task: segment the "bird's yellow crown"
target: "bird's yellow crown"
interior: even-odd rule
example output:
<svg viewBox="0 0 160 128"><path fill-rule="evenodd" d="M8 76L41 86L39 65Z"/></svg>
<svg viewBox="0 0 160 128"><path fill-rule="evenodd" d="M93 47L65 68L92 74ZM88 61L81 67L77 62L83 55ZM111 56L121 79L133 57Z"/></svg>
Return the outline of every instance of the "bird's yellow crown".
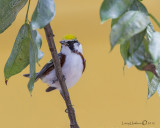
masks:
<svg viewBox="0 0 160 128"><path fill-rule="evenodd" d="M67 34L69 35L65 35L62 40L77 40L77 37L71 34Z"/></svg>

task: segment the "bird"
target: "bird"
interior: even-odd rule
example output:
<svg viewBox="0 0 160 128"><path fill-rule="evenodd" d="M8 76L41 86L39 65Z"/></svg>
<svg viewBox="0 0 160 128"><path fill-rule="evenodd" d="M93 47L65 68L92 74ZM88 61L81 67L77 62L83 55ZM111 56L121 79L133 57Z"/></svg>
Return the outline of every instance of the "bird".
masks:
<svg viewBox="0 0 160 128"><path fill-rule="evenodd" d="M85 70L86 66L86 61L83 55L82 45L81 44L77 39L77 37L71 34L67 34L69 35L65 35L60 42L61 44L61 49L59 54L58 55L60 62L60 66L61 64L62 71L67 88L68 89L75 85L78 82L82 75ZM48 84L49 87L46 90L46 92L50 92L54 90L58 89L62 95L63 96L62 90L60 84L56 75L55 68L52 58L48 63L44 65L40 72L36 73L36 76L35 81L39 80L40 79L43 81L41 82ZM29 77L31 75L29 74L24 74L25 77Z"/></svg>

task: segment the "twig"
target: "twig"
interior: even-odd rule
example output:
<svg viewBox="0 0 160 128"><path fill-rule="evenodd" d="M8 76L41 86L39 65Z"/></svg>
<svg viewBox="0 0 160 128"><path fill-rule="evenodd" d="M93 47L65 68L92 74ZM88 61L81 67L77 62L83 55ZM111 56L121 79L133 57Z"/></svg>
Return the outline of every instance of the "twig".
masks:
<svg viewBox="0 0 160 128"><path fill-rule="evenodd" d="M53 61L55 66L56 74L62 89L63 97L65 101L68 111L68 115L70 120L70 128L79 128L78 124L77 123L75 113L73 108L71 102L70 98L69 93L64 80L63 77L62 71L59 60L57 53L56 47L55 45L54 38L53 40L54 35L51 27L49 23L48 26L47 24L44 28L46 36L48 43L49 48L52 56Z"/></svg>
<svg viewBox="0 0 160 128"><path fill-rule="evenodd" d="M160 29L160 23L150 12L149 15L154 21L158 26Z"/></svg>
<svg viewBox="0 0 160 128"><path fill-rule="evenodd" d="M26 16L25 21L26 24L28 21L28 15L30 4L30 0L29 0L28 5Z"/></svg>

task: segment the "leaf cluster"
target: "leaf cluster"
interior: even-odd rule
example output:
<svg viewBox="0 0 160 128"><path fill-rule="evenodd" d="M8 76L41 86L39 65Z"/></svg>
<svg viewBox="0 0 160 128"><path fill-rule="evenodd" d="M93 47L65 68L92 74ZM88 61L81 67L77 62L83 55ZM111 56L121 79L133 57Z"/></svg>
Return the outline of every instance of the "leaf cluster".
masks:
<svg viewBox="0 0 160 128"><path fill-rule="evenodd" d="M32 96L32 91L34 87L34 85L36 74L36 64L44 55L44 54L40 49L42 45L42 39L40 35L37 30L38 29L44 28L47 24L49 24L54 17L55 15L55 7L54 0L38 0L37 6L36 6L32 16L31 21L28 18L29 9L30 5L30 0L4 0L0 0L0 33L2 33L13 23L16 18L17 15L22 8L26 5L27 1L28 1L28 8L27 10L25 22L21 27L15 40L13 48L9 57L6 63L4 70L5 81L7 85L7 83L10 77L19 73L29 65L30 65L30 79L28 84L28 88Z"/></svg>
<svg viewBox="0 0 160 128"><path fill-rule="evenodd" d="M159 22L150 14L148 12L146 8L140 1L141 0L104 0L102 4L100 9L100 13L101 21L102 23L110 19L112 19L110 38L111 50L116 46L114 45L120 44L120 52L122 56L124 61L124 65L127 65L128 67L135 66L138 70L145 71L147 76L148 84L148 98L150 98L157 90L160 96L160 63L159 65L160 57L160 33L155 31L152 24L149 16L159 25Z"/></svg>

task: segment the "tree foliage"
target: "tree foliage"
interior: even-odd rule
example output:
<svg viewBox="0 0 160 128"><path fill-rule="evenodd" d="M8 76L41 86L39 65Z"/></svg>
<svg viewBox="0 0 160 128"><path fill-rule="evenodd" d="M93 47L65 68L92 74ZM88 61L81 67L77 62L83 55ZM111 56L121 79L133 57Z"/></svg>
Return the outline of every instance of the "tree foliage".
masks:
<svg viewBox="0 0 160 128"><path fill-rule="evenodd" d="M21 27L17 36L11 53L10 56L7 61L4 69L4 73L6 84L11 77L19 73L29 65L30 65L30 79L28 84L28 88L31 94L34 86L35 79L36 73L35 75L36 69L36 63L43 57L44 53L40 50L42 43L42 39L40 35L37 30L37 29L42 28L44 28L47 24L51 22L51 21L54 17L55 13L55 7L54 0L39 0L36 7L31 19L31 23L28 18L28 17L30 2L30 0L4 0L0 0L0 33L4 32L13 22L15 19L18 13L24 6L27 2L28 1L28 10L27 10L25 22Z"/></svg>
<svg viewBox="0 0 160 128"><path fill-rule="evenodd" d="M146 72L148 83L148 98L150 98L157 90L160 95L160 66L159 62L160 58L160 50L159 45L160 37L160 33L155 31L151 22L149 16L160 26L160 24L153 15L149 14L145 6L141 2L141 0L104 0L100 9L100 15L102 23L112 18L111 31L110 36L111 50L116 46L114 45L120 44L120 52L123 58L124 62L128 67L135 66L138 70L142 70ZM40 49L42 44L42 40L40 35L37 30L38 29L43 28L54 18L55 14L55 7L54 0L38 0L37 6L36 6L32 16L31 20L28 19L28 15L30 3L30 0L4 0L0 0L0 33L3 33L14 21L18 13L25 5L28 1L28 9L26 15L25 23L21 27L18 34L13 47L11 54L6 63L4 70L4 74L6 82L13 76L19 73L29 65L30 65L30 79L28 85L28 87L31 94L34 86L35 73L36 67L36 63L43 57L43 53Z"/></svg>
<svg viewBox="0 0 160 128"><path fill-rule="evenodd" d="M148 98L150 98L157 90L160 96L160 67L159 63L160 59L160 33L155 31L152 24L150 18L149 20L149 15L159 26L159 22L157 21L155 17L148 13L148 12L145 6L138 0L104 0L101 6L100 11L101 22L103 23L109 19L112 19L110 38L111 50L116 46L114 45L120 44L120 52L122 56L124 61L124 65L127 65L128 67L135 66L138 70L142 70L146 72L148 83Z"/></svg>
<svg viewBox="0 0 160 128"><path fill-rule="evenodd" d="M24 6L27 2L27 0L0 0L0 33L4 32L14 21L18 13Z"/></svg>

